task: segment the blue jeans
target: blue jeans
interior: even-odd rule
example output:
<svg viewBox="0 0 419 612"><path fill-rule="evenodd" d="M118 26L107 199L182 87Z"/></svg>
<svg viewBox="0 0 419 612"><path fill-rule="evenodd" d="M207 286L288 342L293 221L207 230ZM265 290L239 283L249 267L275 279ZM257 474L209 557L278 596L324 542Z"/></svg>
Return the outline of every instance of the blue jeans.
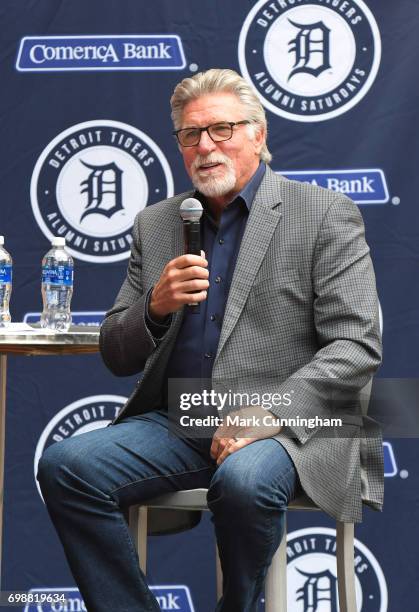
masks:
<svg viewBox="0 0 419 612"><path fill-rule="evenodd" d="M293 463L279 442L272 439L258 440L233 453L219 467L209 454L211 439L183 439L168 434L167 418L155 411L144 415L129 417L115 425L85 433L51 445L44 453L39 463L38 478L49 513L63 545L69 565L89 612L158 612L160 608L139 567L138 557L124 515L127 508L163 493L195 488L208 488L208 504L212 514L223 573L223 595L216 608L216 612L252 612L256 610L268 567L282 537L284 512L289 501L296 495L299 484Z"/></svg>

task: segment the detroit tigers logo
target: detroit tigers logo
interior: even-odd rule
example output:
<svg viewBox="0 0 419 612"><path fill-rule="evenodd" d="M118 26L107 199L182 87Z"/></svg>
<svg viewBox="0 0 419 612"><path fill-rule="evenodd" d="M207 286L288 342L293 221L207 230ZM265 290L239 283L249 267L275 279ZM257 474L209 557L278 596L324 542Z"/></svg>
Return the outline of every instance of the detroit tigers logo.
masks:
<svg viewBox="0 0 419 612"><path fill-rule="evenodd" d="M37 222L41 230L49 240L54 236L64 236L68 249L74 257L91 262L103 262L120 261L129 257L133 225L136 214L144 207L173 195L173 179L169 165L161 149L147 134L128 124L109 120L94 120L72 126L54 138L45 148L36 162L31 181L31 204Z"/></svg>
<svg viewBox="0 0 419 612"><path fill-rule="evenodd" d="M302 529L289 533L287 539L287 609L296 612L339 612L336 560L336 535L334 529L319 527L311 527ZM363 543L356 539L355 544L354 564L357 608L358 612L388 612L388 598L386 581L382 570L378 561L371 551Z"/></svg>
<svg viewBox="0 0 419 612"><path fill-rule="evenodd" d="M86 193L87 197L87 202L86 207L80 219L80 223L88 214L100 214L109 218L119 211L123 209L122 198L122 179L123 171L113 162L101 166L89 164L81 160L82 164L91 171L86 180L82 181L82 188L81 193ZM105 200L108 199L108 204Z"/></svg>
<svg viewBox="0 0 419 612"><path fill-rule="evenodd" d="M337 581L336 577L328 570L321 572L304 572L297 568L297 571L307 579L297 591L297 600L302 602L305 611L311 610L317 612L322 602L328 602L330 608L330 612L338 612L338 600Z"/></svg>
<svg viewBox="0 0 419 612"><path fill-rule="evenodd" d="M36 476L38 469L38 463L45 449L53 443L58 443L64 439L85 433L92 430L107 426L118 414L128 398L123 396L111 395L103 394L105 395L88 396L78 400L62 408L46 425L40 436L36 447L34 459L34 477L36 486L41 497L42 496Z"/></svg>
<svg viewBox="0 0 419 612"><path fill-rule="evenodd" d="M381 44L379 31L374 16L363 0L297 0L259 0L253 6L243 24L239 38L238 53L240 69L244 77L253 84L264 106L275 114L294 121L309 122L326 120L344 113L357 104L368 92L376 77L381 57Z"/></svg>
<svg viewBox="0 0 419 612"><path fill-rule="evenodd" d="M298 29L296 37L289 43L291 52L295 53L295 62L292 70L288 78L288 82L294 75L301 73L306 73L316 77L324 71L331 68L330 61L330 30L323 22L319 22L309 25L298 24L290 20L288 21Z"/></svg>

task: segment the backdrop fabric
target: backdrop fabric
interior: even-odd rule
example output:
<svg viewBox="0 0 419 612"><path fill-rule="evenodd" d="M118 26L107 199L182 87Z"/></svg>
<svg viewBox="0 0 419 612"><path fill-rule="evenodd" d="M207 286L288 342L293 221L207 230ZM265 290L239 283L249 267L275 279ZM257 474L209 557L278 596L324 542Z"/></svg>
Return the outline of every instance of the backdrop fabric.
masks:
<svg viewBox="0 0 419 612"><path fill-rule="evenodd" d="M172 133L169 99L178 81L210 67L234 68L254 85L267 112L272 169L290 178L311 182L348 194L361 208L376 273L383 320L384 360L377 379L415 380L419 365L419 288L417 280L419 253L419 150L417 144L419 121L418 49L419 7L416 1L364 0L179 0L175 2L136 0L3 0L0 5L1 125L1 233L14 262L11 310L14 321L37 322L41 308L41 261L54 235L64 236L75 261L75 281L72 305L74 322L97 326L112 303L126 274L134 215L141 209L191 186ZM113 378L98 355L57 357L9 357L7 401L4 535L2 589L38 593L65 592L70 604L22 604L21 610L85 610L44 506L34 475L42 449L65 438L108 424L131 391L135 378ZM418 565L419 452L416 436L384 439L386 480L384 513L365 510L363 523L356 528L356 575L359 610L363 612L415 612L419 598ZM198 527L186 533L149 538L148 580L163 610L211 612L215 606L215 571L213 526L207 513ZM289 516L288 601L292 612L337 612L334 522L322 513L293 513ZM318 598L315 607L310 607L310 597Z"/></svg>

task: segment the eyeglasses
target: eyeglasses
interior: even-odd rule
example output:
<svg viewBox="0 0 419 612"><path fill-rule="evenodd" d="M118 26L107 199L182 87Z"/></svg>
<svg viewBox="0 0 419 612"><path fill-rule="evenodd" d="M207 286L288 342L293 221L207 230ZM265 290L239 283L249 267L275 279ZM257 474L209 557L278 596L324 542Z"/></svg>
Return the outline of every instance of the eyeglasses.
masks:
<svg viewBox="0 0 419 612"><path fill-rule="evenodd" d="M190 147L198 145L200 141L202 132L206 131L213 142L222 142L231 139L233 134L233 127L237 125L250 124L249 119L236 122L223 122L215 123L205 127L194 127L186 128L174 131L173 134L177 139L180 145L184 147Z"/></svg>

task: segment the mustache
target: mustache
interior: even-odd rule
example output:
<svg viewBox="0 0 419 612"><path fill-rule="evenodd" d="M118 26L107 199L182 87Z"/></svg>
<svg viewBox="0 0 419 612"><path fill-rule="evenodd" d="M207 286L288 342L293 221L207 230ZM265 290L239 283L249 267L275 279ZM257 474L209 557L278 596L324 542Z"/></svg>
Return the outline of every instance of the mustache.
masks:
<svg viewBox="0 0 419 612"><path fill-rule="evenodd" d="M207 156L202 156L198 154L194 160L191 167L192 170L198 170L201 165L208 164L213 164L217 163L224 164L231 169L232 163L229 157L226 156L219 153L215 154L211 154Z"/></svg>

